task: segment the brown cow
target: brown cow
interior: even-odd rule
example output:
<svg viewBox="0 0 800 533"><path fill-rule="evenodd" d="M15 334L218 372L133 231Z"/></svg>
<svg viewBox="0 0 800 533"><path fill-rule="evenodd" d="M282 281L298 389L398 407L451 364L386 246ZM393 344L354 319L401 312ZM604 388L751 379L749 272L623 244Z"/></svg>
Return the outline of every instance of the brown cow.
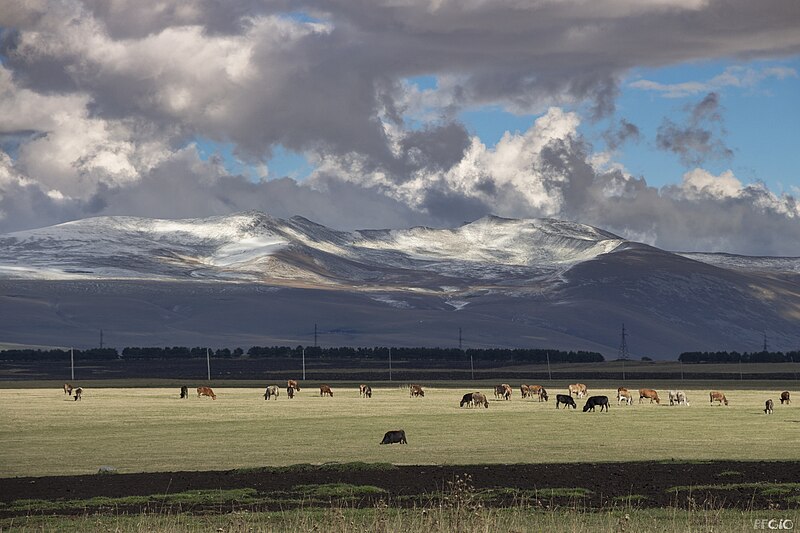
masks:
<svg viewBox="0 0 800 533"><path fill-rule="evenodd" d="M413 397L423 397L425 396L424 391L421 386L415 384L411 384L409 389L410 391L410 396Z"/></svg>
<svg viewBox="0 0 800 533"><path fill-rule="evenodd" d="M530 387L526 384L522 384L520 387L521 396L523 399L531 396L531 394Z"/></svg>
<svg viewBox="0 0 800 533"><path fill-rule="evenodd" d="M473 392L472 395L472 401L476 407L482 404L486 408L490 407L488 401L484 394L479 392Z"/></svg>
<svg viewBox="0 0 800 533"><path fill-rule="evenodd" d="M72 384L66 383L63 386L64 393L68 395L71 395L73 388Z"/></svg>
<svg viewBox="0 0 800 533"><path fill-rule="evenodd" d="M78 388L73 389L74 395L74 400L76 401L81 400L82 394L82 388L80 387L76 387Z"/></svg>
<svg viewBox="0 0 800 533"><path fill-rule="evenodd" d="M216 395L210 387L202 386L197 388L197 393L198 397L202 396L206 396L211 397L213 401L214 400L216 399Z"/></svg>
<svg viewBox="0 0 800 533"><path fill-rule="evenodd" d="M579 398L581 398L587 394L587 388L585 384L579 383L575 383L577 384L572 384L568 386L568 390L570 395L575 394Z"/></svg>
<svg viewBox="0 0 800 533"><path fill-rule="evenodd" d="M654 399L657 404L660 404L660 400L658 394L655 390L649 389L639 389L640 398L639 399L639 403L641 404L643 399L646 398L650 399L650 403L653 403Z"/></svg>
<svg viewBox="0 0 800 533"><path fill-rule="evenodd" d="M790 403L790 392L788 391L783 391L780 396L780 403L783 404L785 403L788 404Z"/></svg>
<svg viewBox="0 0 800 533"><path fill-rule="evenodd" d="M287 383L287 388L289 387L293 388L297 393L301 390L296 380L288 380Z"/></svg>
<svg viewBox="0 0 800 533"><path fill-rule="evenodd" d="M321 385L320 388L320 396L324 396L326 395L332 397L333 397L333 392L330 387L331 386L325 385Z"/></svg>
<svg viewBox="0 0 800 533"><path fill-rule="evenodd" d="M720 404L720 406L723 402L726 406L728 405L728 401L723 393L718 391L711 391L710 394L710 402L712 405L714 401L718 401Z"/></svg>
<svg viewBox="0 0 800 533"><path fill-rule="evenodd" d="M278 386L274 385L271 385L266 387L264 395L264 400L268 400L274 397L276 399L278 398L279 394L279 390Z"/></svg>

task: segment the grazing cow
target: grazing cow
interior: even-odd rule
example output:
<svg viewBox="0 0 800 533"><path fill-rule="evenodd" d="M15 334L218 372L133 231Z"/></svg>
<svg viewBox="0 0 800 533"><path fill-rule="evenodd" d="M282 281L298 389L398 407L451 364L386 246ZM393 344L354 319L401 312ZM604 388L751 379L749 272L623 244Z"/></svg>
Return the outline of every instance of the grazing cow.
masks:
<svg viewBox="0 0 800 533"><path fill-rule="evenodd" d="M276 400L279 395L279 390L278 386L274 385L271 385L266 387L264 397L265 400L270 400L273 396Z"/></svg>
<svg viewBox="0 0 800 533"><path fill-rule="evenodd" d="M510 385L506 384L502 384L495 386L495 398L502 398L505 400L510 400L513 392L513 390Z"/></svg>
<svg viewBox="0 0 800 533"><path fill-rule="evenodd" d="M472 402L476 407L482 405L486 408L490 407L489 406L488 400L484 394L479 392L473 392L472 395Z"/></svg>
<svg viewBox="0 0 800 533"><path fill-rule="evenodd" d="M321 385L320 388L320 395L321 397L326 395L330 397L333 397L333 392L330 387L331 386L325 385Z"/></svg>
<svg viewBox="0 0 800 533"><path fill-rule="evenodd" d="M687 406L688 407L690 405L687 397L684 391L677 391L677 401L678 405L682 404Z"/></svg>
<svg viewBox="0 0 800 533"><path fill-rule="evenodd" d="M289 399L293 399L295 391L295 388L291 386L288 386L287 389L287 395Z"/></svg>
<svg viewBox="0 0 800 533"><path fill-rule="evenodd" d="M627 405L632 405L632 397L629 391L623 387L619 387L618 390L617 397L618 401L618 405L624 401Z"/></svg>
<svg viewBox="0 0 800 533"><path fill-rule="evenodd" d="M460 403L460 407L464 407L465 405L468 407L473 407L473 393L467 393L465 394L464 394Z"/></svg>
<svg viewBox="0 0 800 533"><path fill-rule="evenodd" d="M719 402L720 406L723 402L727 407L728 401L723 393L718 391L710 391L710 401L711 405L715 401Z"/></svg>
<svg viewBox="0 0 800 533"><path fill-rule="evenodd" d="M72 384L66 383L63 386L64 393L68 395L71 395L73 388Z"/></svg>
<svg viewBox="0 0 800 533"><path fill-rule="evenodd" d="M788 391L783 391L780 396L780 403L783 404L785 403L788 404L790 403L790 392Z"/></svg>
<svg viewBox="0 0 800 533"><path fill-rule="evenodd" d="M529 387L529 392L530 396L537 396L540 402L543 401L548 401L548 395L546 390L540 385L533 385Z"/></svg>
<svg viewBox="0 0 800 533"><path fill-rule="evenodd" d="M565 404L565 410L568 406L572 406L574 410L577 408L576 404L574 400L571 395L557 394L556 399L557 399L556 406L557 410L561 403Z"/></svg>
<svg viewBox="0 0 800 533"><path fill-rule="evenodd" d="M365 384L361 384L360 386L359 384L359 391L360 397L365 398L369 396L367 396L367 392L368 388L371 391L370 387Z"/></svg>
<svg viewBox="0 0 800 533"><path fill-rule="evenodd" d="M677 391L671 390L669 392L668 390L669 405L672 406L676 404L677 402Z"/></svg>
<svg viewBox="0 0 800 533"><path fill-rule="evenodd" d="M384 436L380 444L389 444L396 443L407 444L406 434L403 429L397 430L387 431Z"/></svg>
<svg viewBox="0 0 800 533"><path fill-rule="evenodd" d="M531 393L529 386L526 384L522 384L520 387L521 396L523 399L528 397L532 394Z"/></svg>
<svg viewBox="0 0 800 533"><path fill-rule="evenodd" d="M288 380L287 383L287 388L293 388L295 392L299 392L301 390L296 380Z"/></svg>
<svg viewBox="0 0 800 533"><path fill-rule="evenodd" d="M654 400L658 404L660 404L660 400L658 394L655 390L649 389L639 389L639 395L640 393L639 402L641 405L642 400L646 398L650 400L652 404Z"/></svg>
<svg viewBox="0 0 800 533"><path fill-rule="evenodd" d="M372 396L372 390L370 386L366 386L365 392L364 393L364 397L367 398L371 398Z"/></svg>
<svg viewBox="0 0 800 533"><path fill-rule="evenodd" d="M198 397L202 396L206 396L211 397L213 401L214 400L216 399L216 395L210 387L202 386L197 388L197 393Z"/></svg>
<svg viewBox="0 0 800 533"><path fill-rule="evenodd" d="M421 386L415 384L411 384L413 385L410 385L410 397L424 397L424 391Z"/></svg>
<svg viewBox="0 0 800 533"><path fill-rule="evenodd" d="M765 403L765 408L764 410L765 414L772 414L773 410L774 404L772 399L768 399Z"/></svg>
<svg viewBox="0 0 800 533"><path fill-rule="evenodd" d="M587 394L587 388L585 384L577 383L576 384L572 384L568 386L568 390L570 395L575 394L577 398L581 398Z"/></svg>
<svg viewBox="0 0 800 533"><path fill-rule="evenodd" d="M76 387L78 388L73 389L74 395L74 400L76 401L81 400L82 396L82 388L80 387Z"/></svg>
<svg viewBox="0 0 800 533"><path fill-rule="evenodd" d="M607 413L609 406L609 401L607 396L593 396L588 398L583 408L583 412L594 411L596 406L601 406L601 413L604 407Z"/></svg>
<svg viewBox="0 0 800 533"><path fill-rule="evenodd" d="M180 399L188 399L188 387L186 386L182 386L180 390Z"/></svg>

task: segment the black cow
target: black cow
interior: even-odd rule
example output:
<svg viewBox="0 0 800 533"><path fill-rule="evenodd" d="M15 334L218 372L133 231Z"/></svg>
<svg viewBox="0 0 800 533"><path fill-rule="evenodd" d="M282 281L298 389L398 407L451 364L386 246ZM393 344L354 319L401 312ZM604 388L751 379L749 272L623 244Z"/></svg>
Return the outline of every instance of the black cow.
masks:
<svg viewBox="0 0 800 533"><path fill-rule="evenodd" d="M364 394L366 398L371 398L372 396L372 391L371 386L366 386L365 391L364 389Z"/></svg>
<svg viewBox="0 0 800 533"><path fill-rule="evenodd" d="M583 412L594 411L596 406L601 406L601 413L605 407L606 412L609 407L608 396L592 396L587 399L586 403L583 408Z"/></svg>
<svg viewBox="0 0 800 533"><path fill-rule="evenodd" d="M466 393L468 394L464 394L460 403L460 407L464 407L466 404L468 407L472 407L473 403L473 393Z"/></svg>
<svg viewBox="0 0 800 533"><path fill-rule="evenodd" d="M398 443L407 444L406 436L404 430L394 430L386 432L381 443L379 444L387 444Z"/></svg>
<svg viewBox="0 0 800 533"><path fill-rule="evenodd" d="M556 406L557 410L561 403L565 404L565 408L571 405L575 410L577 407L574 400L571 395L557 394L556 399L557 399Z"/></svg>
<svg viewBox="0 0 800 533"><path fill-rule="evenodd" d="M182 386L180 390L180 398L183 399L188 399L188 386Z"/></svg>
<svg viewBox="0 0 800 533"><path fill-rule="evenodd" d="M767 414L772 414L774 406L774 403L772 399L768 399L765 403L765 407L764 412Z"/></svg>
<svg viewBox="0 0 800 533"><path fill-rule="evenodd" d="M82 388L80 387L76 387L78 388L73 389L74 395L74 400L76 401L81 400L82 394Z"/></svg>

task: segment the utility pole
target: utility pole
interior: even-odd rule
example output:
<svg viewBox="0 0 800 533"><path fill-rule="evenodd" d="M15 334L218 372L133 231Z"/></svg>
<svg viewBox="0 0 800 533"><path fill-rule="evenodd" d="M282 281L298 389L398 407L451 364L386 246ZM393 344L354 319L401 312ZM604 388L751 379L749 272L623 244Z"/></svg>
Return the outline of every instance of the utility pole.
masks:
<svg viewBox="0 0 800 533"><path fill-rule="evenodd" d="M100 346L99 346L102 351L103 348L103 344L104 346L103 339L103 331L104 330L100 329Z"/></svg>
<svg viewBox="0 0 800 533"><path fill-rule="evenodd" d="M305 353L305 347L303 347L302 350L302 378L304 382L306 378Z"/></svg>
<svg viewBox="0 0 800 533"><path fill-rule="evenodd" d="M547 351L546 354L547 359L548 377L549 381L552 382L552 376L550 364L549 351Z"/></svg>
<svg viewBox="0 0 800 533"><path fill-rule="evenodd" d="M459 349L462 353L462 355L465 355L465 351L463 350L462 337L462 329L463 328L459 327ZM474 380L474 367L473 354L470 354L471 379Z"/></svg>
<svg viewBox="0 0 800 533"><path fill-rule="evenodd" d="M621 341L620 346L618 352L618 359L622 359L622 377L623 383L625 380L625 363L629 356L628 348L626 339L627 335L624 323L622 325Z"/></svg>
<svg viewBox="0 0 800 533"><path fill-rule="evenodd" d="M314 326L314 347L316 348L318 345L318 338L317 327L317 323L315 323Z"/></svg>
<svg viewBox="0 0 800 533"><path fill-rule="evenodd" d="M74 352L73 348L70 348L71 369L71 379L73 382L75 378L74 367Z"/></svg>
<svg viewBox="0 0 800 533"><path fill-rule="evenodd" d="M392 379L392 359L391 354L392 356L391 350L392 350L390 346L389 348L389 380L391 383Z"/></svg>
<svg viewBox="0 0 800 533"><path fill-rule="evenodd" d="M210 350L211 349L207 348L207 376L209 384L211 382L210 363Z"/></svg>
<svg viewBox="0 0 800 533"><path fill-rule="evenodd" d="M763 352L766 353L768 352L768 345L766 333L764 330L763 335Z"/></svg>

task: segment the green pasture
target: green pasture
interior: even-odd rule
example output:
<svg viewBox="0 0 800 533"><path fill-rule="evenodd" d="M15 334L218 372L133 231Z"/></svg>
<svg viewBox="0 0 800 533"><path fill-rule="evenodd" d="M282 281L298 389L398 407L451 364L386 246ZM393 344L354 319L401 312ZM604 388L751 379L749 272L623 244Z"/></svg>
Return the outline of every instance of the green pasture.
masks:
<svg viewBox="0 0 800 533"><path fill-rule="evenodd" d="M779 404L780 387L753 389L742 383L743 388L721 387L731 403L728 407L709 404L708 389L685 387L691 407L647 404L619 407L613 398L610 413L582 413L583 400L578 400L578 411L555 409L556 386L549 387L551 397L548 403L520 399L518 388L512 401L495 400L489 386L477 387L490 397L489 409L458 408L462 394L477 389L473 386L427 387L425 398L410 398L405 386L374 387L373 399L360 399L357 387L333 384L334 398L321 398L317 390L308 385L290 401L283 390L278 400L264 401L263 388L214 385L217 401L191 393L189 400L179 400L177 388L85 388L82 402L74 401L57 388L0 389L0 477L96 473L101 465L113 466L121 472L199 470L220 470L305 463L354 462L409 464L449 464L613 461L800 460L800 406ZM383 446L378 444L386 430L404 428L410 444ZM590 394L616 395L611 383L600 389L589 382ZM768 416L762 412L766 398L775 400L775 414ZM653 384L629 384L630 389ZM667 389L658 390L666 401Z"/></svg>

